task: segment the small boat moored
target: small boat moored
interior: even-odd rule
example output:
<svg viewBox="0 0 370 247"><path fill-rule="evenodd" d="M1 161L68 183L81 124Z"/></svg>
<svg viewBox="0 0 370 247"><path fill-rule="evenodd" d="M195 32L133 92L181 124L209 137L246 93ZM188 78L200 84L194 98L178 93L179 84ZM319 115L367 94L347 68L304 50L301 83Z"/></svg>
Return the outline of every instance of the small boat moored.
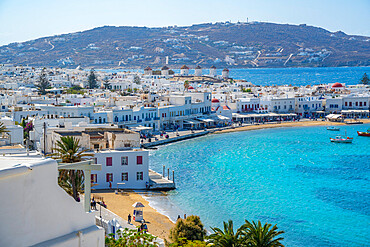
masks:
<svg viewBox="0 0 370 247"><path fill-rule="evenodd" d="M353 139L354 138L347 137L343 137L339 135L334 138L330 138L331 143L332 142L339 143L352 143Z"/></svg>
<svg viewBox="0 0 370 247"><path fill-rule="evenodd" d="M328 128L327 126L327 130L332 131L340 131L340 128L338 127L333 126L329 126Z"/></svg>
<svg viewBox="0 0 370 247"><path fill-rule="evenodd" d="M345 136L343 137L339 135L338 135L334 138L330 138L330 141L336 143L352 143L353 139L354 138L347 137L347 134L345 130Z"/></svg>
<svg viewBox="0 0 370 247"><path fill-rule="evenodd" d="M367 132L363 132L357 131L358 136L363 136L370 137L370 129L368 129Z"/></svg>

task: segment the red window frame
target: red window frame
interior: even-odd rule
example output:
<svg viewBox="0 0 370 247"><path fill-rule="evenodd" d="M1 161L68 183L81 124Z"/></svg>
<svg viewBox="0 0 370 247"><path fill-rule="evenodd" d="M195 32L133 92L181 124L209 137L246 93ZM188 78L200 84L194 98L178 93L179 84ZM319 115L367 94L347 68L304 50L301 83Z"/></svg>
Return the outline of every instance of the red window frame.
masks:
<svg viewBox="0 0 370 247"><path fill-rule="evenodd" d="M112 157L106 157L106 166L112 166Z"/></svg>
<svg viewBox="0 0 370 247"><path fill-rule="evenodd" d="M137 165L142 165L143 163L143 157L141 156L137 156Z"/></svg>

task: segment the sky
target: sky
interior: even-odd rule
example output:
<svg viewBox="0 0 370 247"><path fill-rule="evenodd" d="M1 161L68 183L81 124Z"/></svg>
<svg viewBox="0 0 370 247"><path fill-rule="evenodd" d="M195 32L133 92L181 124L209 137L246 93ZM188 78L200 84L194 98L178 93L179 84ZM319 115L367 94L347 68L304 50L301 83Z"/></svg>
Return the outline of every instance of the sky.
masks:
<svg viewBox="0 0 370 247"><path fill-rule="evenodd" d="M138 26L157 27L178 25L183 26L202 23L225 21L252 21L297 24L306 24L324 28L330 31L343 31L348 34L370 36L370 0L222 0L118 0L0 0L0 45L5 45L14 42L21 42L47 36L86 30L96 27L108 25L117 26Z"/></svg>

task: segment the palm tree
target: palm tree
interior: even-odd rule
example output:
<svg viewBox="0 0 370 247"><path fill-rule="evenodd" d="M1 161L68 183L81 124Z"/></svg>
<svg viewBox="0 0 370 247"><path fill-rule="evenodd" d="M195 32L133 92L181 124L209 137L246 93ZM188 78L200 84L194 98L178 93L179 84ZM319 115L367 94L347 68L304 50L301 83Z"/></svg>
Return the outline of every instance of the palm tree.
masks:
<svg viewBox="0 0 370 247"><path fill-rule="evenodd" d="M73 163L82 161L86 156L92 156L92 154L84 154L88 150L83 150L79 151L81 147L79 143L79 139L75 138L71 136L67 136L65 137L61 137L60 141L57 141L57 148L53 148L53 151L56 151L56 153L51 154L52 158L57 159L61 159L63 163ZM78 202L78 193L82 191L82 185L84 180L84 176L82 170L61 170L59 175L58 182L60 186L66 190L66 192L73 196L73 197Z"/></svg>
<svg viewBox="0 0 370 247"><path fill-rule="evenodd" d="M284 239L282 237L276 238L276 237L281 234L285 231L277 231L277 226L275 225L271 228L272 225L265 223L263 227L260 221L257 223L253 221L252 223L246 220L244 225L242 225L240 229L242 233L243 237L243 242L247 244L246 246L255 247L283 247L285 246L279 242Z"/></svg>
<svg viewBox="0 0 370 247"><path fill-rule="evenodd" d="M228 222L223 222L224 228L223 232L221 229L217 228L210 228L215 232L208 237L210 243L213 243L214 246L219 247L233 247L244 246L242 240L242 236L240 228L238 229L236 233L234 233L233 225L233 221L229 220Z"/></svg>
<svg viewBox="0 0 370 247"><path fill-rule="evenodd" d="M8 128L3 124L5 123L0 122L0 133L1 137L4 133L6 133L10 131L6 129Z"/></svg>
<svg viewBox="0 0 370 247"><path fill-rule="evenodd" d="M189 82L190 81L186 80L184 82L184 87L186 90L187 92L189 87Z"/></svg>

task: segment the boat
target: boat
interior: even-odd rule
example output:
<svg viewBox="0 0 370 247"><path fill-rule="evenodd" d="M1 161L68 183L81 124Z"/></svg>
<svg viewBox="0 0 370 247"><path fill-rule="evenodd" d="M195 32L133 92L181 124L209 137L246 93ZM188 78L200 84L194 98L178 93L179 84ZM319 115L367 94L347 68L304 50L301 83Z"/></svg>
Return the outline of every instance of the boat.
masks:
<svg viewBox="0 0 370 247"><path fill-rule="evenodd" d="M369 129L365 132L363 132L357 131L358 136L363 136L370 137L370 129Z"/></svg>
<svg viewBox="0 0 370 247"><path fill-rule="evenodd" d="M330 138L331 143L332 142L339 143L352 143L353 139L354 138L347 137L343 137L339 135L334 138Z"/></svg>
<svg viewBox="0 0 370 247"><path fill-rule="evenodd" d="M332 142L339 143L352 143L353 139L354 138L347 137L347 135L345 131L345 136L343 137L339 135L338 135L334 138L330 138L331 143Z"/></svg>
<svg viewBox="0 0 370 247"><path fill-rule="evenodd" d="M338 131L341 129L339 127L331 126L327 127L327 130L332 131Z"/></svg>
<svg viewBox="0 0 370 247"><path fill-rule="evenodd" d="M344 123L348 125L361 124L363 124L363 122L354 120L350 121L345 121Z"/></svg>

